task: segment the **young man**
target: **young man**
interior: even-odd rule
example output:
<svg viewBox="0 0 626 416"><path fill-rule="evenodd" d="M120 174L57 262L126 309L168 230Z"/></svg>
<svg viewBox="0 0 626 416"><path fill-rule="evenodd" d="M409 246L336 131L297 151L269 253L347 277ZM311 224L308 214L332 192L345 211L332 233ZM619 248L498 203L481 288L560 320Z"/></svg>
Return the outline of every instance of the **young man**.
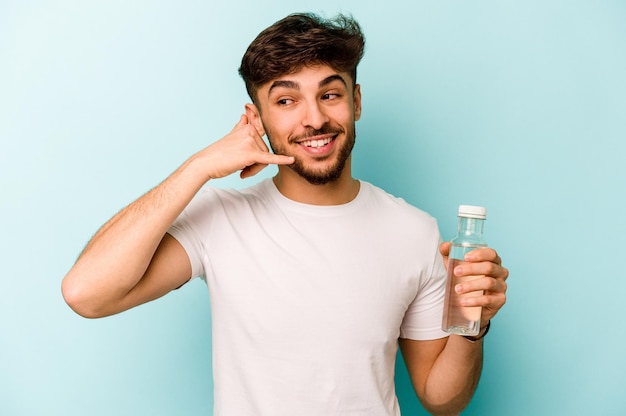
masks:
<svg viewBox="0 0 626 416"><path fill-rule="evenodd" d="M117 214L96 233L62 283L63 295L74 311L88 318L111 315L160 297L198 275L208 283L212 306L215 415L399 415L394 386L394 366L397 349L401 347L416 392L425 407L434 414L457 414L468 404L479 379L482 360L482 342L440 331L446 259L450 244L439 245L439 234L435 220L420 210L351 175L351 151L355 142L355 122L361 116L361 94L355 71L363 53L364 39L358 24L344 15L328 21L311 14L288 15L261 33L245 53L240 70L253 103L245 105L245 113L229 134L191 157L166 180ZM485 295L469 299L468 306L483 306L482 331L505 302L507 272L493 248L472 251L469 265L456 272L461 275L485 275L456 288L460 293L483 290ZM254 175L270 163L278 165L278 175L242 191L214 189L204 184L239 171L242 178ZM263 135L268 137L273 153L264 145Z"/></svg>

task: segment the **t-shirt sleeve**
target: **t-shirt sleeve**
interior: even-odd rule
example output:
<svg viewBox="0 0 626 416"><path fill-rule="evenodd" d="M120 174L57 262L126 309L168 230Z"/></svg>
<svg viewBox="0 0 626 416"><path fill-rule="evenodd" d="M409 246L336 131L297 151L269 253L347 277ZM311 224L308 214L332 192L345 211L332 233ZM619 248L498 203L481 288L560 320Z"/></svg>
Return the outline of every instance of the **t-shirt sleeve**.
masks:
<svg viewBox="0 0 626 416"><path fill-rule="evenodd" d="M441 328L445 291L446 271L441 254L438 249L439 243L437 243L435 249L432 262L432 266L429 268L430 272L422 280L416 296L408 308L402 323L400 330L400 338L416 340L429 340L443 338L449 336Z"/></svg>
<svg viewBox="0 0 626 416"><path fill-rule="evenodd" d="M191 202L168 229L168 233L180 243L186 252L189 258L192 270L192 278L199 277L205 280L205 273L203 260L206 252L203 247L202 241L199 237L198 230L197 217L200 210L201 201L197 198Z"/></svg>

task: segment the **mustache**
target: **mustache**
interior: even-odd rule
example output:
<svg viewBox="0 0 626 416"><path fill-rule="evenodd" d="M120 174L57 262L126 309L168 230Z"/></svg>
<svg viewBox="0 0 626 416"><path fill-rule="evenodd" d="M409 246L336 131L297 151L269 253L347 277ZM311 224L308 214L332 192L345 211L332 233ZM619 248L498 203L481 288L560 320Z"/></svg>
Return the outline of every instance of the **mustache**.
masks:
<svg viewBox="0 0 626 416"><path fill-rule="evenodd" d="M340 134L345 132L345 130L338 126L333 126L327 123L323 125L320 129L307 128L303 134L296 136L292 136L291 141L296 141L305 140L311 137L315 137L315 136L331 134L335 135Z"/></svg>

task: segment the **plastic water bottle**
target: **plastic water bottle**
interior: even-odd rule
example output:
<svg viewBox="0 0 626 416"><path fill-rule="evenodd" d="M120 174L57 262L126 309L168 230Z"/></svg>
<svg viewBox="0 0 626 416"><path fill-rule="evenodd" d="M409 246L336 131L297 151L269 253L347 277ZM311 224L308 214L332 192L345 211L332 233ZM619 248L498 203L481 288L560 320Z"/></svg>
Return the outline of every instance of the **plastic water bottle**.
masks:
<svg viewBox="0 0 626 416"><path fill-rule="evenodd" d="M460 303L463 298L483 295L483 290L460 295L455 292L455 285L483 276L467 276L459 277L454 275L454 267L465 265L464 256L469 252L478 248L487 246L483 239L483 227L486 216L486 208L482 207L466 205L460 205L458 212L458 223L457 234L451 242L448 264L446 290L442 325L442 329L451 334L468 335L472 336L478 334L480 330L481 307L462 307Z"/></svg>

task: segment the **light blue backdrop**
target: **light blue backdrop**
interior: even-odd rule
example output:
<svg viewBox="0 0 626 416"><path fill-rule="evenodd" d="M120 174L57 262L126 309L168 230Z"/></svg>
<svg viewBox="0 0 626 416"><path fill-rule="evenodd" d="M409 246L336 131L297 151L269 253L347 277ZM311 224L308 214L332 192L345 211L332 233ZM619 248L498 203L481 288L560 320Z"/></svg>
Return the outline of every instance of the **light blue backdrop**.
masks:
<svg viewBox="0 0 626 416"><path fill-rule="evenodd" d="M169 1L4 1L0 3L0 204L1 238L0 343L0 415L210 415L212 406L209 302L204 284L197 281L160 300L118 316L90 322L75 315L64 305L59 289L61 280L92 233L119 209L155 185L187 157L232 129L247 99L236 69L246 46L261 29L293 11L350 12L362 23L369 42L360 70L364 107L355 152L355 173L433 214L439 221L444 239L453 235L459 203L484 204L490 209L485 235L511 268L509 299L487 338L484 375L466 415L613 415L626 413L626 369L624 325L626 284L620 265L625 232L626 146L626 3L622 1L447 1L285 1ZM404 415L423 415L400 363L396 382ZM229 177L222 186L241 186L253 183Z"/></svg>

